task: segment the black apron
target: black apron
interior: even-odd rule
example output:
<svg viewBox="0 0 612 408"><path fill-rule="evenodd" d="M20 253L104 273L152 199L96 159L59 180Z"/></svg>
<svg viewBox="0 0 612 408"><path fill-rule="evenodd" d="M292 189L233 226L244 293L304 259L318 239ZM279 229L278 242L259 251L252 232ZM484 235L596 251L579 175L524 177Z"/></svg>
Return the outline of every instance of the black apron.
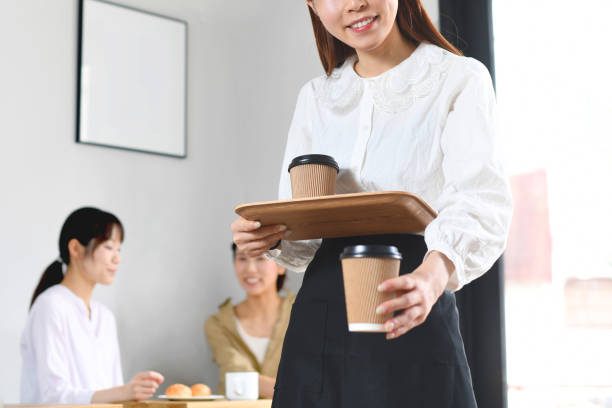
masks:
<svg viewBox="0 0 612 408"><path fill-rule="evenodd" d="M302 285L292 309L290 321L285 337L276 382L272 408L413 408L476 408L469 369L459 329L458 315L454 294L445 291L434 306L424 323L396 339L386 340L384 333L357 333L348 331L341 265L339 256L345 246L361 244L384 244L397 246L403 257L399 274L411 273L422 261L427 249L422 236L409 233L330 239L325 239L305 273Z"/></svg>

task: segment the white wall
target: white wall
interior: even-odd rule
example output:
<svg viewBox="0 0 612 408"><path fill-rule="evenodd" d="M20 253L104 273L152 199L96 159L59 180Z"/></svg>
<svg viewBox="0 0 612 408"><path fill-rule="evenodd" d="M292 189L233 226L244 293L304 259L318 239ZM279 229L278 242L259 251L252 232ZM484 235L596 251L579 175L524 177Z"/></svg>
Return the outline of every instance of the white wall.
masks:
<svg viewBox="0 0 612 408"><path fill-rule="evenodd" d="M439 5L438 0L422 0L422 2L429 16L438 28L439 28Z"/></svg>
<svg viewBox="0 0 612 408"><path fill-rule="evenodd" d="M117 315L126 380L143 368L162 371L168 383L204 381L216 386L217 373L203 335L203 322L229 294L237 299L242 293L232 273L229 247L231 240L229 225L234 218L233 207L239 203L274 199L285 137L299 87L307 80L321 72L304 1L262 0L231 2L224 0L115 0L124 4L179 18L188 21L188 157L183 160L75 143L77 0L1 0L0 5L0 179L0 257L2 261L0 293L0 401L17 402L20 371L19 338L26 316L30 297L44 267L58 255L57 241L61 224L70 211L82 205L93 205L115 212L125 224L126 235L119 274L111 287L96 289L94 296L108 305ZM425 5L437 21L437 1L429 0ZM290 274L289 287L299 288L299 277Z"/></svg>

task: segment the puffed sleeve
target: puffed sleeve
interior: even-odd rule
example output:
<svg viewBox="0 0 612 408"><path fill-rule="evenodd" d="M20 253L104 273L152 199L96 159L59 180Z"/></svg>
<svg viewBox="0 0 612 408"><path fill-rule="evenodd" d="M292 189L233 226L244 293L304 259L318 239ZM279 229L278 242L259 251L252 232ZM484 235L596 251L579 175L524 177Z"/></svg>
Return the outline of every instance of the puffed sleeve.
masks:
<svg viewBox="0 0 612 408"><path fill-rule="evenodd" d="M216 316L212 316L205 322L205 333L207 341L213 353L213 358L219 368L219 384L216 391L219 394L225 394L225 373L230 372L253 371L257 371L247 356L240 352L239 346L234 343L233 338L226 328L222 325Z"/></svg>
<svg viewBox="0 0 612 408"><path fill-rule="evenodd" d="M29 335L36 359L35 363L37 376L36 380L41 398L37 403L44 404L72 404L83 405L90 404L95 390L80 389L73 386L70 381L67 353L63 340L67 338L62 326L62 319L56 308L41 304L35 304L36 308L32 310L30 317Z"/></svg>
<svg viewBox="0 0 612 408"><path fill-rule="evenodd" d="M503 172L496 139L495 97L490 75L484 65L472 59L466 59L467 71L462 86L451 105L441 136L441 148L444 156L442 164L445 182L442 193L433 205L439 215L425 230L425 239L429 252L436 250L445 254L456 266L447 286L447 290L455 291L485 273L501 255L505 247L512 213L512 201L507 180Z"/></svg>
<svg viewBox="0 0 612 408"><path fill-rule="evenodd" d="M279 200L287 200L292 198L291 186L288 167L292 159L297 156L312 153L312 125L313 119L312 115L314 99L313 82L311 81L302 87L299 94L293 118L290 127L281 172L279 187ZM294 272L304 272L320 246L321 239L312 240L294 241L282 240L281 249L269 250L266 255L277 263Z"/></svg>

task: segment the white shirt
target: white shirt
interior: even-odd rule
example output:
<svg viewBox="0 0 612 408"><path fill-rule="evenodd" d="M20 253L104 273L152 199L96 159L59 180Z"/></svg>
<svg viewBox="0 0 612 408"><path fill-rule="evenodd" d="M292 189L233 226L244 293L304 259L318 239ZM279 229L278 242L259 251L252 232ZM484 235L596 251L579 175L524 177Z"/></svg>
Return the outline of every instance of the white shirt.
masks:
<svg viewBox="0 0 612 408"><path fill-rule="evenodd" d="M244 329L241 324L238 318L234 316L238 331L241 337L256 358L260 364L263 362L268 346L270 339L269 337L257 337L249 335Z"/></svg>
<svg viewBox="0 0 612 408"><path fill-rule="evenodd" d="M355 57L350 58L329 77L323 76L311 80L301 89L289 133L280 178L279 199L291 199L290 179L287 168L294 156L313 153L333 156L340 166L336 192L343 193L401 190L417 194L439 213L423 232L428 251L436 250L445 254L456 266L446 289L455 291L487 271L504 250L512 211L512 202L506 177L503 172L497 147L495 124L495 97L490 76L484 65L474 59L455 55L435 45L421 43L409 58L382 74L372 78L360 78L354 70ZM299 272L304 271L320 245L320 240L300 241L282 241L282 250L269 251L268 255L287 268Z"/></svg>
<svg viewBox="0 0 612 408"><path fill-rule="evenodd" d="M111 311L103 305L95 301L90 301L91 315L90 319L85 302L65 286L60 284L48 288L37 298L30 311L21 341L21 351L23 364L21 387L21 404L89 404L95 391L122 385L123 381L115 320Z"/></svg>

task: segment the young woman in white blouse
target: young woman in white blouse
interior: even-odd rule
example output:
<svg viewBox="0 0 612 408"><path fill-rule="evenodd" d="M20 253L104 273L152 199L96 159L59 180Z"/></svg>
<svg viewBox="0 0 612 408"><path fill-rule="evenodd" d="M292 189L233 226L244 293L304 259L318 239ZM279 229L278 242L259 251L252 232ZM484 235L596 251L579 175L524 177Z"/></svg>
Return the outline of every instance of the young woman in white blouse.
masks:
<svg viewBox="0 0 612 408"><path fill-rule="evenodd" d="M459 328L454 292L488 270L504 250L512 209L510 193L498 157L495 127L495 99L490 74L480 62L463 56L443 38L432 23L419 0L307 0L319 53L326 74L307 83L301 90L289 133L280 180L279 199L291 198L287 167L294 156L312 153L328 154L340 164L337 193L389 190L402 190L418 194L438 212L438 217L428 225L423 235L399 234L305 241L281 240L290 234L283 225L261 227L260 223L239 218L232 225L236 244L252 257L265 252L286 268L305 272L304 282L295 301L279 367L273 408L335 407L476 407L471 380ZM345 246L360 244L384 244L397 246L403 256L399 277L382 283L380 291L397 291L397 297L378 306L377 313L398 312L385 323L386 335L348 332L339 256ZM280 239L281 245L270 251Z"/></svg>
<svg viewBox="0 0 612 408"><path fill-rule="evenodd" d="M152 371L139 373L127 385L123 383L115 319L111 311L102 304L91 299L93 290L96 284L110 285L113 281L120 261L120 248L124 235L123 226L116 216L95 208L85 207L74 211L65 221L60 234L59 243L60 257L47 268L41 278L32 298L30 311L21 342L22 361L21 402L29 404L85 404L149 399L164 379L160 374Z"/></svg>

